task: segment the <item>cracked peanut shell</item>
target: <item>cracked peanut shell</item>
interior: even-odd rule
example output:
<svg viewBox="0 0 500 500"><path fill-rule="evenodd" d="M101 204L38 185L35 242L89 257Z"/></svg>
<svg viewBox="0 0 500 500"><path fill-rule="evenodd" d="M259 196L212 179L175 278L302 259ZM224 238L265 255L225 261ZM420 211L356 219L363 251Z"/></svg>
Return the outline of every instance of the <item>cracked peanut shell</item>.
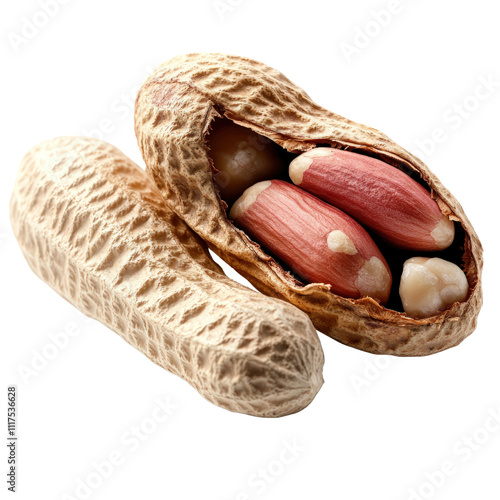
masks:
<svg viewBox="0 0 500 500"><path fill-rule="evenodd" d="M322 384L323 354L318 336L309 318L295 307L255 292L227 278L209 255L206 246L165 204L160 193L148 175L117 149L103 141L87 138L63 137L45 142L31 149L23 159L15 184L10 206L11 223L20 246L32 270L56 291L86 315L99 320L156 363L186 380L211 402L229 410L258 416L275 417L299 411L310 403Z"/></svg>
<svg viewBox="0 0 500 500"><path fill-rule="evenodd" d="M459 203L424 163L377 130L351 121L325 109L313 102L307 94L278 71L258 61L231 55L200 53L175 57L157 68L144 83L136 99L135 120L136 137L149 172L169 205L188 225L208 243L209 247L265 294L289 301L307 313L318 330L343 343L373 353L412 356L432 354L457 345L474 331L482 302L481 275L483 259L480 241ZM470 289L468 299L430 318L415 319L395 310L385 308L370 298L347 299L331 293L328 286L320 283L302 284L227 218L225 202L221 200L213 181L214 169L208 154L206 142L212 121L219 117L225 117L272 140L290 152L299 154L320 145L326 145L368 155L386 162L400 169L426 185L442 211L454 221L458 233L454 256L466 274Z"/></svg>

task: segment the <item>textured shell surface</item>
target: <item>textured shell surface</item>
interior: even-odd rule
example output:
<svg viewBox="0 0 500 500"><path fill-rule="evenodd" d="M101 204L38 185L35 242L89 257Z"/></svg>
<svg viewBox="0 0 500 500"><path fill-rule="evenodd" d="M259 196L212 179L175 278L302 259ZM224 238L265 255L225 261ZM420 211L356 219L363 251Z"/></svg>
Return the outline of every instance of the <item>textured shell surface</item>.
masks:
<svg viewBox="0 0 500 500"><path fill-rule="evenodd" d="M105 324L156 363L186 380L211 402L229 410L258 416L275 417L299 411L310 403L322 384L323 354L318 336L308 316L288 303L262 295L227 278L210 257L205 243L166 205L160 192L147 174L117 149L104 142L87 138L64 137L51 140L32 148L23 159L16 181L10 207L11 220L15 235L30 266L39 277L85 314Z"/></svg>
<svg viewBox="0 0 500 500"><path fill-rule="evenodd" d="M264 294L287 300L307 313L318 330L345 344L373 353L412 356L432 354L457 345L474 330L482 303L481 274L483 261L480 241L459 203L424 163L377 130L346 119L314 103L306 93L278 71L260 62L246 58L224 54L196 53L176 57L158 67L143 84L136 101L135 118L136 136L147 168L168 204L213 250ZM455 221L460 237L460 263L468 278L470 291L467 301L455 304L441 313L426 319L414 319L400 312L383 307L369 298L355 300L342 298L330 292L328 286L320 283L302 284L231 223L226 214L226 205L220 198L213 181L214 168L208 155L206 139L212 121L218 117L226 117L267 137L291 152L298 153L314 148L319 144L353 151L380 159L407 173L426 185L443 212Z"/></svg>

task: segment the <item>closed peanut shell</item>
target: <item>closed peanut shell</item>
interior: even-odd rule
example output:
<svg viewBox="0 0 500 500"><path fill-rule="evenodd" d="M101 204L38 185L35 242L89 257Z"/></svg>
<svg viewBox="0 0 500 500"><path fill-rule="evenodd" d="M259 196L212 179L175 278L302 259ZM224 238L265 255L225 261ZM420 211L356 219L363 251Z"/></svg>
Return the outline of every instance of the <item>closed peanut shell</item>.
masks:
<svg viewBox="0 0 500 500"><path fill-rule="evenodd" d="M459 203L422 161L409 153L379 131L344 118L315 104L305 92L276 70L254 60L230 55L201 53L179 56L158 67L142 86L136 101L135 124L137 139L149 172L169 205L219 255L265 294L287 300L307 313L319 330L345 344L375 353L411 356L431 354L457 345L473 331L482 302L481 275L483 259L480 241ZM400 312L382 306L372 299L347 299L331 293L326 285L300 282L227 219L225 203L221 200L213 181L213 167L207 152L206 138L213 120L221 115L266 137L293 153L307 151L319 145L327 145L368 155L395 166L427 186L443 213L456 222L455 258L466 274L469 284L469 294L467 299L430 318L413 319Z"/></svg>
<svg viewBox="0 0 500 500"><path fill-rule="evenodd" d="M317 334L309 318L290 304L266 297L230 280L212 260L205 245L165 204L159 191L147 174L118 150L105 142L87 138L57 138L34 147L23 159L16 181L10 207L12 227L29 265L38 276L84 313L108 326L156 363L186 380L211 402L227 409L252 415L275 417L295 412L308 405L322 385L323 354Z"/></svg>

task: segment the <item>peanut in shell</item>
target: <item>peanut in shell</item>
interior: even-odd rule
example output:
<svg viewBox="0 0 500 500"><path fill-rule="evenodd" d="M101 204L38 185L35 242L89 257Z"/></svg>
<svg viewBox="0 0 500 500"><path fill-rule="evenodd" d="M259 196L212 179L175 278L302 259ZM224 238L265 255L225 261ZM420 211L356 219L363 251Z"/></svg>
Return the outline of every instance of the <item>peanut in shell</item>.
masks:
<svg viewBox="0 0 500 500"><path fill-rule="evenodd" d="M323 354L318 336L309 318L295 307L262 295L227 278L209 255L205 244L166 206L160 193L147 174L117 149L103 141L87 138L63 137L45 142L31 149L22 161L15 184L10 206L11 223L16 237L29 265L38 276L83 313L102 322L157 364L185 379L209 401L226 409L257 416L276 417L299 411L310 403L322 384Z"/></svg>
<svg viewBox="0 0 500 500"><path fill-rule="evenodd" d="M307 313L318 330L347 345L373 353L412 356L429 355L457 345L473 332L482 303L481 276L483 261L481 244L472 226L459 203L424 163L377 130L347 119L323 108L312 101L308 95L277 70L257 61L237 56L219 54L200 53L178 56L158 67L143 84L136 101L135 118L136 137L148 170L168 204L218 255L250 281L262 293L288 301ZM221 198L213 181L214 171L207 149L207 139L212 121L221 117L227 118L272 140L291 153L299 154L321 145L357 152L383 161L401 170L426 186L444 214L455 222L456 236L450 252L466 274L470 293L465 301L456 303L444 311L429 318L417 319L406 316L404 312L385 307L370 298L350 299L333 294L324 283L302 283L271 256L266 253L242 231L237 229L227 217L226 204Z"/></svg>

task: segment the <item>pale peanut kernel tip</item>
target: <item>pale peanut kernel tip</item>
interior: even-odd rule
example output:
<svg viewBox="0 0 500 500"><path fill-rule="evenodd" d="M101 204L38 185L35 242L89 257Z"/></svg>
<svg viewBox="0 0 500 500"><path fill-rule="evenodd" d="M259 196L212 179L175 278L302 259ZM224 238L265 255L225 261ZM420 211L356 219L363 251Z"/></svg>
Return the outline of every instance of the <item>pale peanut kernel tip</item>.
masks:
<svg viewBox="0 0 500 500"><path fill-rule="evenodd" d="M246 189L239 199L238 198L232 207L230 211L229 218L235 220L244 215L245 213L256 200L259 195L266 189L271 185L271 181L262 181Z"/></svg>
<svg viewBox="0 0 500 500"><path fill-rule="evenodd" d="M304 174L311 165L314 159L319 157L330 156L332 153L332 148L315 148L308 151L295 158L290 164L289 169L289 175L292 181L295 185L299 185L302 183Z"/></svg>
<svg viewBox="0 0 500 500"><path fill-rule="evenodd" d="M334 148L324 147L319 147L312 149L304 153L305 156L312 159L321 157L330 156L335 150Z"/></svg>
<svg viewBox="0 0 500 500"><path fill-rule="evenodd" d="M358 253L355 245L351 239L341 230L334 230L329 233L327 237L327 244L329 249L333 252L338 252L343 253L349 255L354 255Z"/></svg>
<svg viewBox="0 0 500 500"><path fill-rule="evenodd" d="M365 262L365 263L359 270L355 285L362 296L368 296L385 302L389 298L391 283L391 277L383 262L378 257L374 256Z"/></svg>
<svg viewBox="0 0 500 500"><path fill-rule="evenodd" d="M301 155L296 158L290 163L289 170L289 175L292 181L296 186L302 184L304 172L310 167L313 162L313 159L309 158L306 153Z"/></svg>
<svg viewBox="0 0 500 500"><path fill-rule="evenodd" d="M454 239L455 232L454 223L447 216L443 215L441 219L434 229L431 233L432 238L435 240L438 249L444 249L451 245Z"/></svg>

